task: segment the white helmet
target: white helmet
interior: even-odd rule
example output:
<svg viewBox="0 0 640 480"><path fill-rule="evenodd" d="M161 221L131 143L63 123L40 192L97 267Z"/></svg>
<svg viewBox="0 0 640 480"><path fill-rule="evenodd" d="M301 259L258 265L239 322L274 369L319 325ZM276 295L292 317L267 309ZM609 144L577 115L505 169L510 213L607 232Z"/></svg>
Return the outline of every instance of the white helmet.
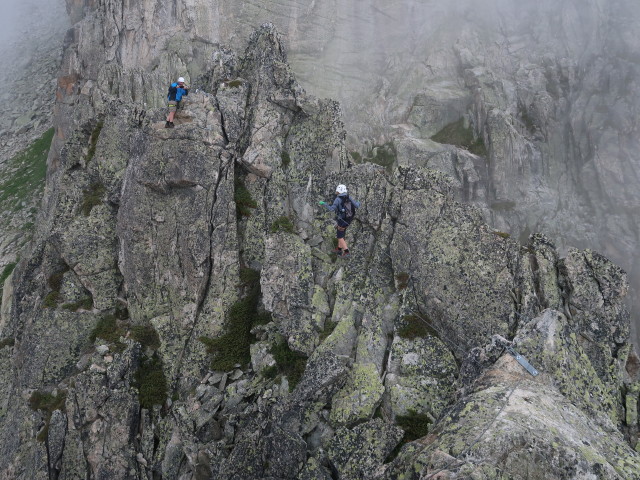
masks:
<svg viewBox="0 0 640 480"><path fill-rule="evenodd" d="M184 83L185 81L184 77L179 77L177 81L179 83Z"/></svg>
<svg viewBox="0 0 640 480"><path fill-rule="evenodd" d="M336 187L336 191L338 194L342 194L347 193L347 187L345 186L346 185L340 184Z"/></svg>

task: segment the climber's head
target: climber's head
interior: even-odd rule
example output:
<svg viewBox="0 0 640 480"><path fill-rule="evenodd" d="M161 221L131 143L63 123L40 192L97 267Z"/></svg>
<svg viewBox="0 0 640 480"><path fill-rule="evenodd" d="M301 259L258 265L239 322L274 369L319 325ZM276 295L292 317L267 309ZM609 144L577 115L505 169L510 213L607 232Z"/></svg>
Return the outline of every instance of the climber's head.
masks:
<svg viewBox="0 0 640 480"><path fill-rule="evenodd" d="M343 184L339 184L336 188L336 193L339 195L346 194L347 192L347 187Z"/></svg>

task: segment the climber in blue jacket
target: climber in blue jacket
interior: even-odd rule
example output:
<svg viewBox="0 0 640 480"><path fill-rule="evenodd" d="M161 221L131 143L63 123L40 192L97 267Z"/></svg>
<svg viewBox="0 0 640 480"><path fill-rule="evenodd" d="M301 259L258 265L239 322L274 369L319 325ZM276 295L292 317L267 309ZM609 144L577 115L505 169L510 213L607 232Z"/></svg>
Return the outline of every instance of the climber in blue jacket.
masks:
<svg viewBox="0 0 640 480"><path fill-rule="evenodd" d="M182 97L188 95L188 88L185 84L185 80L183 77L179 77L176 83L171 84L168 91L168 107L169 113L166 121L165 128L173 128L174 126L173 120L176 112L179 107Z"/></svg>

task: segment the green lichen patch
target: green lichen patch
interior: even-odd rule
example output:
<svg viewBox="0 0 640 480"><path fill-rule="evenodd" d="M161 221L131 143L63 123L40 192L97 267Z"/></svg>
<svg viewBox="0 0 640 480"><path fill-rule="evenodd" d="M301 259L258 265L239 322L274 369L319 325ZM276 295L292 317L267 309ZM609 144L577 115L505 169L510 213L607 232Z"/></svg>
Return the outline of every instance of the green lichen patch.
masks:
<svg viewBox="0 0 640 480"><path fill-rule="evenodd" d="M498 236L502 238L509 238L512 236L508 233L499 231L495 231L491 232Z"/></svg>
<svg viewBox="0 0 640 480"><path fill-rule="evenodd" d="M84 297L81 299L75 302L66 303L61 306L62 309L64 309L75 312L79 310L93 310L93 297L89 295Z"/></svg>
<svg viewBox="0 0 640 480"><path fill-rule="evenodd" d="M391 142L384 143L386 144L375 146L372 151L373 155L366 160L384 167L389 171L391 170L395 163L397 158L397 153L395 147L395 145Z"/></svg>
<svg viewBox="0 0 640 480"><path fill-rule="evenodd" d="M487 154L486 148L481 137L474 139L473 131L471 127L465 128L463 117L461 119L448 125L430 138L430 139L439 143L454 145L465 149L472 153L481 156L486 156Z"/></svg>
<svg viewBox="0 0 640 480"><path fill-rule="evenodd" d="M17 263L13 262L8 264L3 268L1 275L0 273L0 307L2 304L3 290L4 284L8 277L11 275L17 264Z"/></svg>
<svg viewBox="0 0 640 480"><path fill-rule="evenodd" d="M139 393L138 397L142 408L150 409L155 405L163 405L167 397L167 383L162 366L162 362L156 353L150 357L143 357L139 367L135 373L135 380Z"/></svg>
<svg viewBox="0 0 640 480"><path fill-rule="evenodd" d="M233 369L236 364L245 365L250 362L250 345L253 338L250 331L253 325L253 320L257 313L257 297L250 295L233 304L229 311L224 334L217 338L200 337L200 341L206 345L208 353L213 356L211 364L212 369L226 371Z"/></svg>
<svg viewBox="0 0 640 480"><path fill-rule="evenodd" d="M0 275L0 290L2 287L2 285L11 274L15 268L17 264L16 262L14 262L7 264L3 269L1 274Z"/></svg>
<svg viewBox="0 0 640 480"><path fill-rule="evenodd" d="M262 369L261 374L264 378L271 379L276 379L280 373L278 368L277 365L272 365L266 367Z"/></svg>
<svg viewBox="0 0 640 480"><path fill-rule="evenodd" d="M289 153L285 150L284 149L281 153L281 158L282 166L283 168L287 168L290 164L291 162L291 158Z"/></svg>
<svg viewBox="0 0 640 480"><path fill-rule="evenodd" d="M330 415L331 423L338 425L350 425L372 418L382 399L385 389L382 383L378 369L373 363L361 364L356 363L350 373L347 381L343 388L333 397Z"/></svg>
<svg viewBox="0 0 640 480"><path fill-rule="evenodd" d="M47 283L51 290L60 291L65 273L69 271L69 267L65 265L62 269L49 276L47 280Z"/></svg>
<svg viewBox="0 0 640 480"><path fill-rule="evenodd" d="M101 121L97 123L92 132L89 141L89 147L86 159L87 164L92 160L95 155L98 139L100 135L102 129L105 123Z"/></svg>
<svg viewBox="0 0 640 480"><path fill-rule="evenodd" d="M83 198L80 206L80 210L84 216L89 216L93 208L101 204L104 196L106 192L106 188L102 183L98 182L93 182L88 188L83 190Z"/></svg>
<svg viewBox="0 0 640 480"><path fill-rule="evenodd" d="M154 350L158 349L160 346L160 340L159 336L157 332L153 326L149 324L142 325L136 325L132 326L130 330L132 339L138 342L144 347L150 348Z"/></svg>
<svg viewBox="0 0 640 480"><path fill-rule="evenodd" d="M90 334L90 338L91 342L95 342L95 340L99 338L110 343L119 343L119 339L126 334L125 330L119 325L118 320L115 315L108 314L102 316Z"/></svg>
<svg viewBox="0 0 640 480"><path fill-rule="evenodd" d="M399 290L403 290L407 288L410 278L409 274L405 272L400 272L402 273L399 273L395 276L396 280L396 288Z"/></svg>
<svg viewBox="0 0 640 480"><path fill-rule="evenodd" d="M274 344L270 350L276 362L277 372L287 377L290 391L292 391L301 379L305 369L307 361L307 356L303 354L291 350L286 341L283 338L282 340Z"/></svg>
<svg viewBox="0 0 640 480"><path fill-rule="evenodd" d="M330 320L326 320L328 321L325 321L323 330L319 333L319 338L321 344L335 329L338 324L337 322L334 322Z"/></svg>
<svg viewBox="0 0 640 480"><path fill-rule="evenodd" d="M243 81L239 79L236 79L225 83L227 87L233 88L237 88L243 85Z"/></svg>
<svg viewBox="0 0 640 480"><path fill-rule="evenodd" d="M57 308L60 300L60 291L62 287L62 283L64 278L64 274L69 271L69 267L65 264L61 269L57 271L48 277L47 282L50 290L45 297L43 301L43 308Z"/></svg>
<svg viewBox="0 0 640 480"><path fill-rule="evenodd" d="M409 415L396 417L396 422L405 432L402 440L402 444L416 440L427 435L432 421L428 415L420 414L410 410Z"/></svg>
<svg viewBox="0 0 640 480"><path fill-rule="evenodd" d="M15 345L15 341L14 338L6 338L0 341L0 349L7 347L11 347Z"/></svg>
<svg viewBox="0 0 640 480"><path fill-rule="evenodd" d="M234 198L236 205L236 213L238 218L251 216L251 210L257 208L257 203L252 197L250 192L238 177L236 177L235 185Z"/></svg>
<svg viewBox="0 0 640 480"><path fill-rule="evenodd" d="M271 233L283 232L292 234L296 234L295 226L292 221L290 217L286 216L281 216L275 220L272 224L270 229Z"/></svg>
<svg viewBox="0 0 640 480"><path fill-rule="evenodd" d="M54 132L52 127L32 144L5 163L0 171L0 211L17 211L23 208L23 202L29 203L29 200L44 188L47 167L46 162Z"/></svg>
<svg viewBox="0 0 640 480"><path fill-rule="evenodd" d="M260 272L256 270L249 268L245 267L241 267L239 273L240 282L240 286L250 288L254 286L259 282L260 278Z"/></svg>
<svg viewBox="0 0 640 480"><path fill-rule="evenodd" d="M46 308L56 308L58 305L60 297L60 292L58 291L50 291L44 298L43 303L43 307Z"/></svg>
<svg viewBox="0 0 640 480"><path fill-rule="evenodd" d="M433 336L438 337L437 332L429 324L427 319L423 319L416 315L406 315L401 319L402 325L398 328L397 332L400 337L407 339L423 338L430 335Z"/></svg>
<svg viewBox="0 0 640 480"><path fill-rule="evenodd" d="M528 132L535 133L536 129L535 123L533 119L525 107L520 104L518 110L518 115Z"/></svg>
<svg viewBox="0 0 640 480"><path fill-rule="evenodd" d="M264 312L258 311L254 317L252 324L252 326L265 325L266 325L273 321L273 318L270 312L262 311Z"/></svg>
<svg viewBox="0 0 640 480"><path fill-rule="evenodd" d="M363 159L361 154L359 152L355 151L350 151L352 152L349 152L351 156L357 164L358 163L362 163Z"/></svg>
<svg viewBox="0 0 640 480"><path fill-rule="evenodd" d="M56 410L60 410L64 407L64 403L66 399L66 392L61 390L55 394L44 391L36 390L32 394L29 400L29 405L31 409L35 411L38 410L46 411L50 413Z"/></svg>
<svg viewBox="0 0 640 480"><path fill-rule="evenodd" d="M41 411L45 417L45 425L36 438L40 441L45 441L47 437L51 416L55 410L64 410L66 400L67 392L63 390L59 390L55 394L45 391L37 390L32 393L29 399L29 405L32 410L37 411Z"/></svg>
<svg viewBox="0 0 640 480"><path fill-rule="evenodd" d="M240 286L245 289L245 296L233 304L228 311L223 334L216 338L202 337L198 338L207 348L207 352L213 356L211 368L215 370L226 371L233 369L237 364L244 365L250 363L250 346L254 339L251 330L254 326L271 322L271 316L267 313L258 310L260 293L259 272L243 267L240 272Z"/></svg>
<svg viewBox="0 0 640 480"><path fill-rule="evenodd" d="M118 305L115 310L115 314L114 312L115 317L119 320L126 320L130 318L129 312L127 308L125 306L119 305Z"/></svg>

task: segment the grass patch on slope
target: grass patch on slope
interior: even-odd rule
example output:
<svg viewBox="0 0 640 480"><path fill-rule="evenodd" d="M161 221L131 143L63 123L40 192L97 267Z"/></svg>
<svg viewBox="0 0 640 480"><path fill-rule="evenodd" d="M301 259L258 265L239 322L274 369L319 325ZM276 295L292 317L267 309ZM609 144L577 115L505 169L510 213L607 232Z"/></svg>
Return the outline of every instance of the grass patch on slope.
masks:
<svg viewBox="0 0 640 480"><path fill-rule="evenodd" d="M293 222L290 217L286 216L281 216L274 221L271 226L270 231L272 233L284 232L285 233L296 234L295 226Z"/></svg>
<svg viewBox="0 0 640 480"><path fill-rule="evenodd" d="M113 345L112 350L116 352L124 350L125 346L119 339L127 336L142 345L142 351L139 365L134 375L135 385L138 389L138 397L141 408L150 409L155 405L163 405L168 395L168 383L164 373L162 361L157 351L161 345L160 338L156 330L150 323L130 325L128 311L124 310L117 310L114 314L103 315L89 336L92 343L98 338Z"/></svg>
<svg viewBox="0 0 640 480"><path fill-rule="evenodd" d="M260 275L258 271L246 268L242 268L240 272L240 285L245 291L245 295L233 304L228 311L223 334L216 338L200 337L199 339L207 348L207 352L212 355L211 369L221 371L230 371L237 365L243 366L249 363L251 359L250 352L250 345L255 340L250 330L255 326L268 323L272 320L269 313L259 311L260 285Z"/></svg>
<svg viewBox="0 0 640 480"><path fill-rule="evenodd" d="M274 378L278 372L287 377L289 384L289 390L292 391L299 382L304 372L307 362L307 356L290 349L286 340L282 340L274 344L270 350L276 362L273 367L268 367L264 373L266 377Z"/></svg>
<svg viewBox="0 0 640 480"><path fill-rule="evenodd" d="M486 148L483 139L480 137L474 139L472 128L470 127L465 128L463 117L457 121L447 125L437 133L431 137L431 140L444 144L454 145L465 149L474 154L481 156L486 156L487 154Z"/></svg>
<svg viewBox="0 0 640 480"><path fill-rule="evenodd" d="M250 191L247 189L242 180L236 177L235 183L234 200L236 204L236 211L238 219L251 216L251 210L256 209L258 205L251 195Z"/></svg>
<svg viewBox="0 0 640 480"><path fill-rule="evenodd" d="M32 393L29 399L29 405L32 410L42 412L46 423L36 437L38 441L43 442L47 439L51 417L55 410L60 410L64 412L67 393L66 391L60 390L55 394L45 391L37 390Z"/></svg>
<svg viewBox="0 0 640 480"><path fill-rule="evenodd" d="M46 162L54 132L52 127L27 148L9 160L6 164L1 166L0 177L0 211L17 211L21 209L23 201L28 204L34 195L42 191L45 182L47 166Z"/></svg>

